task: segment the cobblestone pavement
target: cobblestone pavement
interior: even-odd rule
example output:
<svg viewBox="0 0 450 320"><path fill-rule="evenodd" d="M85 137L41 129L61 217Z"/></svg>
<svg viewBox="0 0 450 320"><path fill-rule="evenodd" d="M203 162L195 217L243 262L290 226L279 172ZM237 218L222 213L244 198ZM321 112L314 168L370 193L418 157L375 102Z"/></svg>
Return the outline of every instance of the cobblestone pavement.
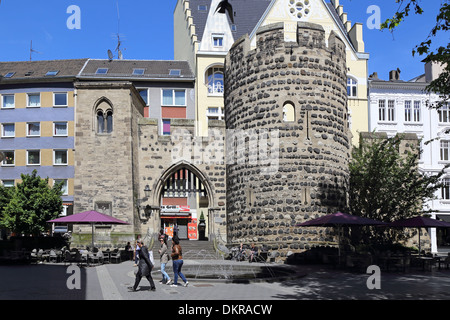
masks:
<svg viewBox="0 0 450 320"><path fill-rule="evenodd" d="M158 262L152 272L156 285L156 291L151 291L147 279L142 278L138 292L129 292L128 287L134 284L136 268L130 260L117 264L109 264L92 267L83 267L78 269L79 274L78 283L74 279L77 273L62 264L19 265L0 266L0 299L39 300L186 300L192 301L217 300L346 300L350 299L367 300L445 300L450 299L450 270L445 269L429 271L420 270L403 273L380 272L380 289L368 289L367 282L371 274L349 272L322 266L295 266L296 276L268 281L240 283L232 283L221 281L198 280L190 278L188 287L172 287L159 283L161 276ZM186 260L183 267L217 262ZM172 267L167 265L166 270L172 278ZM235 263L235 267L247 264L246 262ZM183 283L180 278L178 283Z"/></svg>

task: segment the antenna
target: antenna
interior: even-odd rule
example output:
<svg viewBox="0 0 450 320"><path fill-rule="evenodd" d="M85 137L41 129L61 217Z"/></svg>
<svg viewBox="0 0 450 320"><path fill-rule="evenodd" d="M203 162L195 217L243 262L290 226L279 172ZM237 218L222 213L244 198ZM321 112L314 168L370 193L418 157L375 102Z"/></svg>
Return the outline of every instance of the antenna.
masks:
<svg viewBox="0 0 450 320"><path fill-rule="evenodd" d="M32 41L31 39L30 48L30 61L32 61L32 53L37 53L41 54L41 52L39 52L33 49L32 45Z"/></svg>
<svg viewBox="0 0 450 320"><path fill-rule="evenodd" d="M123 59L123 55L121 50L120 49L121 44L120 35L120 18L119 5L118 0L116 1L117 13L118 22L117 33L117 46L115 50L116 51L118 51L118 59L121 60Z"/></svg>

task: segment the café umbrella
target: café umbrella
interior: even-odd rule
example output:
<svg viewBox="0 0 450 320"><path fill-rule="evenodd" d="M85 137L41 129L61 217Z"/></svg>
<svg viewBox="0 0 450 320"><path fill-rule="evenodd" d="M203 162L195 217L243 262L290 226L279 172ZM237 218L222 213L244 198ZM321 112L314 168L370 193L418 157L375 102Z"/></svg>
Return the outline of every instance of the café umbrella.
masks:
<svg viewBox="0 0 450 320"><path fill-rule="evenodd" d="M410 218L397 220L389 223L389 227L418 228L419 242L419 255L421 251L420 240L420 228L450 228L450 223L422 216L418 216Z"/></svg>
<svg viewBox="0 0 450 320"><path fill-rule="evenodd" d="M94 225L111 225L124 224L130 224L126 222L105 214L93 210L91 211L86 211L79 213L47 221L47 222L51 223L72 224L88 224L92 226L92 248L94 248Z"/></svg>
<svg viewBox="0 0 450 320"><path fill-rule="evenodd" d="M311 220L298 224L295 226L300 227L316 226L323 227L338 227L338 246L339 260L341 255L340 250L340 234L343 227L360 226L385 226L386 223L368 218L352 215L340 212L338 212L331 214L327 215Z"/></svg>

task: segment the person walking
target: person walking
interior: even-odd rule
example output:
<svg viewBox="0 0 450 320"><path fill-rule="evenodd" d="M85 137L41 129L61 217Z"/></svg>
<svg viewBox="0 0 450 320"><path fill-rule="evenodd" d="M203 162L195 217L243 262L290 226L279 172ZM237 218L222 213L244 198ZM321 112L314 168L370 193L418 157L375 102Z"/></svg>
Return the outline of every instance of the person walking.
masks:
<svg viewBox="0 0 450 320"><path fill-rule="evenodd" d="M161 283L169 285L173 282L172 281L169 276L165 270L165 267L169 260L169 257L167 245L167 238L163 237L160 237L160 239L161 247L159 251L160 255L160 259L161 271L163 278L161 282Z"/></svg>
<svg viewBox="0 0 450 320"><path fill-rule="evenodd" d="M133 287L129 287L128 289L134 292L137 291L137 288L142 278L142 277L146 277L149 282L151 287L151 291L155 291L156 289L151 273L153 266L149 258L149 253L147 247L144 245L142 240L137 240L137 244L139 247L139 258L138 271L136 275L135 283Z"/></svg>
<svg viewBox="0 0 450 320"><path fill-rule="evenodd" d="M187 287L189 283L181 271L182 265L183 267L182 249L179 243L179 239L177 237L172 240L173 243L171 256L173 261L174 281L174 283L170 286L172 287L176 287L178 286L177 279L178 281L178 276L180 276L184 282L184 286Z"/></svg>

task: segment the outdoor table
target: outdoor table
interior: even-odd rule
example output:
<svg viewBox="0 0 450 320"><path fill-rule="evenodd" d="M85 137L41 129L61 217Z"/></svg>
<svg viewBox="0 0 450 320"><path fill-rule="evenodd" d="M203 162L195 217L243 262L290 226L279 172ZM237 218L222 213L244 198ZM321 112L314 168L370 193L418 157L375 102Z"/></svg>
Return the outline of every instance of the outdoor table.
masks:
<svg viewBox="0 0 450 320"><path fill-rule="evenodd" d="M433 264L433 262L436 260L432 257L417 257L416 259L420 261L422 264L422 269L425 271L426 268L424 267L428 266L430 270L430 272Z"/></svg>

